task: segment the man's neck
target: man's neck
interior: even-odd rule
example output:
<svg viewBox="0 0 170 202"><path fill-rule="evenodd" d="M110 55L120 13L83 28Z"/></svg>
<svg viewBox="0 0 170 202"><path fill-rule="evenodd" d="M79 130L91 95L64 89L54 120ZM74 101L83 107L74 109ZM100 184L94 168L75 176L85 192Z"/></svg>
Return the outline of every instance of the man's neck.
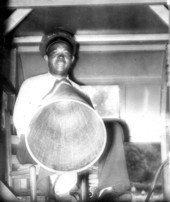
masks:
<svg viewBox="0 0 170 202"><path fill-rule="evenodd" d="M68 75L59 75L53 74L49 72L49 73L54 79L59 81L64 79L68 78Z"/></svg>

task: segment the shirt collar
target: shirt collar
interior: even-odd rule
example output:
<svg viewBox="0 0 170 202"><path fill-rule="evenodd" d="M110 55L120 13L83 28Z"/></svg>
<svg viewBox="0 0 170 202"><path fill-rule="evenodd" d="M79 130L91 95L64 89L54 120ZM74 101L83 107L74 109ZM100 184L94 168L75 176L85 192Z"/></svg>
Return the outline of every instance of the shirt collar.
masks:
<svg viewBox="0 0 170 202"><path fill-rule="evenodd" d="M48 77L51 77L49 78L55 81L56 79L57 78L48 71ZM67 75L66 79L70 80L68 75Z"/></svg>

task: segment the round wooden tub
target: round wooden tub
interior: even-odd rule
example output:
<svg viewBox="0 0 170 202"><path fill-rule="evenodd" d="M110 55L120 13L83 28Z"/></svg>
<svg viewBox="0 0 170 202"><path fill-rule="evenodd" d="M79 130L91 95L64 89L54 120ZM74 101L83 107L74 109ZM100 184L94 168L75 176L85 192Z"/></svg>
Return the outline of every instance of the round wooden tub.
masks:
<svg viewBox="0 0 170 202"><path fill-rule="evenodd" d="M96 113L88 99L82 92L76 89L72 86L65 82L61 82L57 87L54 92L50 94L43 104L39 107L34 116L30 124L30 130L26 138L26 145L29 152L33 159L39 164L46 169L52 171L81 171L86 169L97 161L101 155L104 149L106 142L106 130L103 122L100 116Z"/></svg>

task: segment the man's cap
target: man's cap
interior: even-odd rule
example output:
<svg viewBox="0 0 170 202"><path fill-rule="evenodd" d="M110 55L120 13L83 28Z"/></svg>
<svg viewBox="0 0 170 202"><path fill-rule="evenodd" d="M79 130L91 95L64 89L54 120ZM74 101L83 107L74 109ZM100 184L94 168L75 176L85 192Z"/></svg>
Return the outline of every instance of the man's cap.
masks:
<svg viewBox="0 0 170 202"><path fill-rule="evenodd" d="M77 47L76 41L75 40L73 34L70 33L70 32L60 29L58 29L53 32L48 33L43 35L42 39L40 43L39 50L40 50L40 54L43 56L47 54L48 47L52 44L58 42L64 42L68 44L72 47L73 55L75 55Z"/></svg>

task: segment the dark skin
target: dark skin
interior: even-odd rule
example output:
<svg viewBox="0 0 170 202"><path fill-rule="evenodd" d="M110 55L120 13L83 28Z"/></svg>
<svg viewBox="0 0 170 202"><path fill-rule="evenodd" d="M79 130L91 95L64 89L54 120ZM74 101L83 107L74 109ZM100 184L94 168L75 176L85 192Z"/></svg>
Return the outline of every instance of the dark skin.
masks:
<svg viewBox="0 0 170 202"><path fill-rule="evenodd" d="M67 44L63 42L57 42L53 44L48 48L48 52L47 55L44 56L44 58L48 64L49 70L49 71L52 75L56 77L56 79L60 80L67 77L68 73L69 70L74 60L74 56L72 55L72 51L71 47Z"/></svg>
<svg viewBox="0 0 170 202"><path fill-rule="evenodd" d="M47 56L46 54L44 57L44 58L48 64L49 70L49 72L59 80L59 81L67 77L69 69L71 68L72 64L74 61L74 57L72 53L72 48L67 44L63 42L58 42L53 44L48 48ZM60 194L60 190L56 190L56 193L54 193L56 199L59 201L67 202L76 201L75 198L68 193L64 194L65 195ZM73 176L74 178L74 175Z"/></svg>

